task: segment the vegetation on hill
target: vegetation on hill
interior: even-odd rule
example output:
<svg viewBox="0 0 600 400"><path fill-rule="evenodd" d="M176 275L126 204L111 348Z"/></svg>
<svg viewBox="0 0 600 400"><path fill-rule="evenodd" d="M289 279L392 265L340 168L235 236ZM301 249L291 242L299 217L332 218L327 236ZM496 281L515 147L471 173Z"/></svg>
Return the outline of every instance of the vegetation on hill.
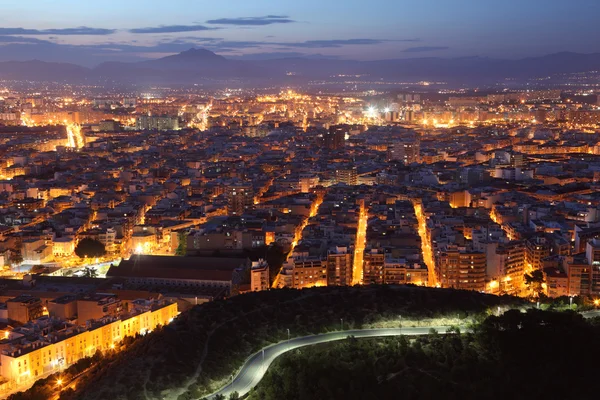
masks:
<svg viewBox="0 0 600 400"><path fill-rule="evenodd" d="M103 257L106 253L105 246L100 242L94 239L88 238L84 238L76 245L75 252L78 257L83 258L87 257L90 258Z"/></svg>
<svg viewBox="0 0 600 400"><path fill-rule="evenodd" d="M462 335L455 334L443 335L436 334L411 340L406 337L379 339L354 339L304 348L288 353L277 359L255 390L250 393L249 400L319 400L452 399L589 399L597 397L597 390L593 384L596 378L595 365L600 355L600 347L591 345L600 333L600 327L586 322L581 316L572 312L559 313L531 310L526 313L510 311L500 317L491 316L477 326L473 333Z"/></svg>
<svg viewBox="0 0 600 400"><path fill-rule="evenodd" d="M440 318L459 324L481 317L500 306L506 307L522 305L523 300L511 297L499 297L473 292L406 286L369 286L365 287L328 287L303 290L278 290L246 294L197 306L177 318L174 323L136 340L127 349L101 361L98 367L77 382L77 390L62 399L126 399L131 400L164 398L197 399L221 387L252 353L267 345L287 339L287 328L294 337L340 330L340 319L344 320L344 329L386 326L399 323L400 314L403 326L414 325L440 324Z"/></svg>

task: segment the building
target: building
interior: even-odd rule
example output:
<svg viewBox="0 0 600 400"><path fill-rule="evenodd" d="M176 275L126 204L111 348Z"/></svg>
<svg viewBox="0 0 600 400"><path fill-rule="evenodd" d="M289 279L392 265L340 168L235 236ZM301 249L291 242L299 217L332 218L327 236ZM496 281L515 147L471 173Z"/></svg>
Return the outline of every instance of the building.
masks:
<svg viewBox="0 0 600 400"><path fill-rule="evenodd" d="M66 237L54 238L53 243L52 250L54 257L68 257L74 255L75 246L75 242L73 237L69 236L64 236Z"/></svg>
<svg viewBox="0 0 600 400"><path fill-rule="evenodd" d="M299 178L298 187L299 185L299 190L303 193L309 193L311 189L315 187L319 184L319 180L318 176L311 174L301 174Z"/></svg>
<svg viewBox="0 0 600 400"><path fill-rule="evenodd" d="M227 187L227 191L226 193L228 204L228 211L229 215L240 215L254 207L254 191L251 184L236 184Z"/></svg>
<svg viewBox="0 0 600 400"><path fill-rule="evenodd" d="M135 108L137 103L137 99L135 98L124 98L123 97L122 102L123 107L128 108Z"/></svg>
<svg viewBox="0 0 600 400"><path fill-rule="evenodd" d="M102 132L116 132L120 131L120 125L118 121L112 120L104 120L99 123L99 131Z"/></svg>
<svg viewBox="0 0 600 400"><path fill-rule="evenodd" d="M358 184L357 173L357 168L354 166L351 167L336 169L336 183L342 183L347 185L354 186Z"/></svg>
<svg viewBox="0 0 600 400"><path fill-rule="evenodd" d="M141 130L154 130L161 131L180 130L178 117L164 116L153 116L141 115L136 120L136 129Z"/></svg>
<svg viewBox="0 0 600 400"><path fill-rule="evenodd" d="M124 309L121 300L117 298L117 296L113 294L106 294L99 293L95 294L87 294L77 299L77 313L78 323L81 324L85 323L90 320L96 320L109 315L119 315Z"/></svg>
<svg viewBox="0 0 600 400"><path fill-rule="evenodd" d="M397 96L399 101L401 102L408 103L418 103L422 100L420 94L410 93L402 93Z"/></svg>
<svg viewBox="0 0 600 400"><path fill-rule="evenodd" d="M353 269L353 252L346 247L337 246L329 250L326 260L327 282L327 286L343 286L352 285Z"/></svg>
<svg viewBox="0 0 600 400"><path fill-rule="evenodd" d="M421 286L428 282L428 271L425 265L418 263L411 264L405 258L395 258L390 255L392 254L386 254L383 270L383 284L413 284Z"/></svg>
<svg viewBox="0 0 600 400"><path fill-rule="evenodd" d="M243 278L243 273L251 267L250 261L243 257L186 257L164 256L134 255L128 260L124 260L117 266L111 266L107 273L107 277L123 278L128 283L140 285L149 285L166 288L177 287L215 288L222 289L222 296L228 296L231 292L232 288L240 284Z"/></svg>
<svg viewBox="0 0 600 400"><path fill-rule="evenodd" d="M530 268L542 270L544 266L543 264L543 260L551 255L551 246L548 240L545 237L537 236L526 241L525 264Z"/></svg>
<svg viewBox="0 0 600 400"><path fill-rule="evenodd" d="M324 133L321 139L321 143L324 148L331 150L337 150L343 148L345 145L346 135L349 134L349 128L346 126L331 126L328 131Z"/></svg>
<svg viewBox="0 0 600 400"><path fill-rule="evenodd" d="M389 146L387 152L387 161L400 161L407 165L409 164L421 162L420 149L420 139L419 135L415 133L413 136L405 138Z"/></svg>
<svg viewBox="0 0 600 400"><path fill-rule="evenodd" d="M23 323L40 318L43 314L43 308L41 300L39 298L24 294L7 301L8 319L12 321Z"/></svg>
<svg viewBox="0 0 600 400"><path fill-rule="evenodd" d="M22 247L22 253L23 261L27 263L34 264L42 264L52 259L53 255L53 246L46 245L45 241L41 239L23 240Z"/></svg>
<svg viewBox="0 0 600 400"><path fill-rule="evenodd" d="M450 245L437 256L436 265L436 272L437 278L441 286L445 288L452 288L468 290L485 291L486 267L486 257L485 253L454 245Z"/></svg>
<svg viewBox="0 0 600 400"><path fill-rule="evenodd" d="M259 291L268 290L270 287L269 266L265 260L261 259L258 261L252 263L251 272L251 291Z"/></svg>
<svg viewBox="0 0 600 400"><path fill-rule="evenodd" d="M363 259L364 263L363 274L363 282L366 284L384 284L384 277L385 255L384 251L380 249L368 249L364 251Z"/></svg>
<svg viewBox="0 0 600 400"><path fill-rule="evenodd" d="M297 289L327 285L327 273L326 264L319 256L309 256L308 253L295 253L292 274L292 287Z"/></svg>
<svg viewBox="0 0 600 400"><path fill-rule="evenodd" d="M158 244L156 228L152 226L139 225L134 227L133 232L131 238L131 244L133 251L137 254L152 254L156 249ZM108 238L110 236L104 236ZM114 237L113 242L114 244Z"/></svg>
<svg viewBox="0 0 600 400"><path fill-rule="evenodd" d="M169 324L178 314L177 304L161 300L150 301L146 300L137 300L132 303L131 310L118 316L110 316L91 322L85 326L70 325L60 320L45 318L30 323L22 328L34 332L40 332L36 340L15 340L4 346L0 358L0 375L10 383L18 385L33 381L51 373L60 371L85 357L90 357L97 351L105 351L111 349L127 336L134 336L138 334L146 334L161 325ZM18 334L20 327L12 331Z"/></svg>
<svg viewBox="0 0 600 400"><path fill-rule="evenodd" d="M69 294L59 297L48 302L48 311L50 316L62 320L74 320L77 316L78 296L73 294Z"/></svg>

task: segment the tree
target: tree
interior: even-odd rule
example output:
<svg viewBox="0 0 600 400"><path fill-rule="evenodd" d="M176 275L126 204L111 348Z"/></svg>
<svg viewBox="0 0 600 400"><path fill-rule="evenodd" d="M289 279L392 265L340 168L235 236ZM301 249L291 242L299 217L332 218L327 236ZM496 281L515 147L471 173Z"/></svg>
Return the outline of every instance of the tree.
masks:
<svg viewBox="0 0 600 400"><path fill-rule="evenodd" d="M236 391L234 391L234 392L230 394L229 399L230 400L238 400L240 397L238 392Z"/></svg>
<svg viewBox="0 0 600 400"><path fill-rule="evenodd" d="M266 249L266 254L265 259L269 265L270 279L271 284L279 272L284 263L286 259L286 255L282 246L274 243Z"/></svg>
<svg viewBox="0 0 600 400"><path fill-rule="evenodd" d="M179 256L185 256L187 253L187 243L188 233L186 232L179 232L177 233L178 237L178 246L176 250L176 255Z"/></svg>
<svg viewBox="0 0 600 400"><path fill-rule="evenodd" d="M14 266L20 265L23 261L23 258L21 252L15 252L11 257L11 264Z"/></svg>
<svg viewBox="0 0 600 400"><path fill-rule="evenodd" d="M92 278L96 278L97 276L97 272L96 268L89 267L85 267L83 276L85 277Z"/></svg>
<svg viewBox="0 0 600 400"><path fill-rule="evenodd" d="M90 257L88 258L103 257L106 253L105 246L100 242L96 240L89 238L85 238L80 241L75 249L75 253L81 258Z"/></svg>
<svg viewBox="0 0 600 400"><path fill-rule="evenodd" d="M539 298L543 294L543 290L544 276L542 270L535 270L530 274L525 274L524 278L526 284L533 293L535 298Z"/></svg>

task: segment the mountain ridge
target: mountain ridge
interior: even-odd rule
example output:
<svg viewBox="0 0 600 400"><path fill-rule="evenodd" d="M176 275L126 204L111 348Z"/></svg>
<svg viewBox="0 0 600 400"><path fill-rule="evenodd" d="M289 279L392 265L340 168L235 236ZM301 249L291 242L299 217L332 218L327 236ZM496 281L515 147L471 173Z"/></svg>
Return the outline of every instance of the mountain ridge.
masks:
<svg viewBox="0 0 600 400"><path fill-rule="evenodd" d="M112 79L117 82L130 83L190 83L204 80L223 79L246 79L250 81L289 82L316 79L323 79L342 74L369 76L382 79L433 80L468 83L498 80L504 78L534 78L563 73L585 72L600 69L600 53L589 53L562 52L513 60L476 56L452 58L428 57L363 61L322 58L289 57L270 59L252 60L230 59L205 49L192 48L180 53L156 59L131 62L106 62L90 68L70 63L47 62L42 60L0 62L0 79L16 80L67 81Z"/></svg>

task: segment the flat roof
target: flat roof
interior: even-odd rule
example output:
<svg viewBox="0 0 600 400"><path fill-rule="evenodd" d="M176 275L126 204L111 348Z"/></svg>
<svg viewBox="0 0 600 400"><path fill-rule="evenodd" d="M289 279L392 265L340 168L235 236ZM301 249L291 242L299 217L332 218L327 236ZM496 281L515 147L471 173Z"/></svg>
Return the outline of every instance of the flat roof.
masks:
<svg viewBox="0 0 600 400"><path fill-rule="evenodd" d="M232 281L233 271L246 264L248 259L245 257L181 257L137 255L127 260L122 262L118 267L114 266L109 269L107 276L111 277L134 278L184 279L191 280L195 280Z"/></svg>

